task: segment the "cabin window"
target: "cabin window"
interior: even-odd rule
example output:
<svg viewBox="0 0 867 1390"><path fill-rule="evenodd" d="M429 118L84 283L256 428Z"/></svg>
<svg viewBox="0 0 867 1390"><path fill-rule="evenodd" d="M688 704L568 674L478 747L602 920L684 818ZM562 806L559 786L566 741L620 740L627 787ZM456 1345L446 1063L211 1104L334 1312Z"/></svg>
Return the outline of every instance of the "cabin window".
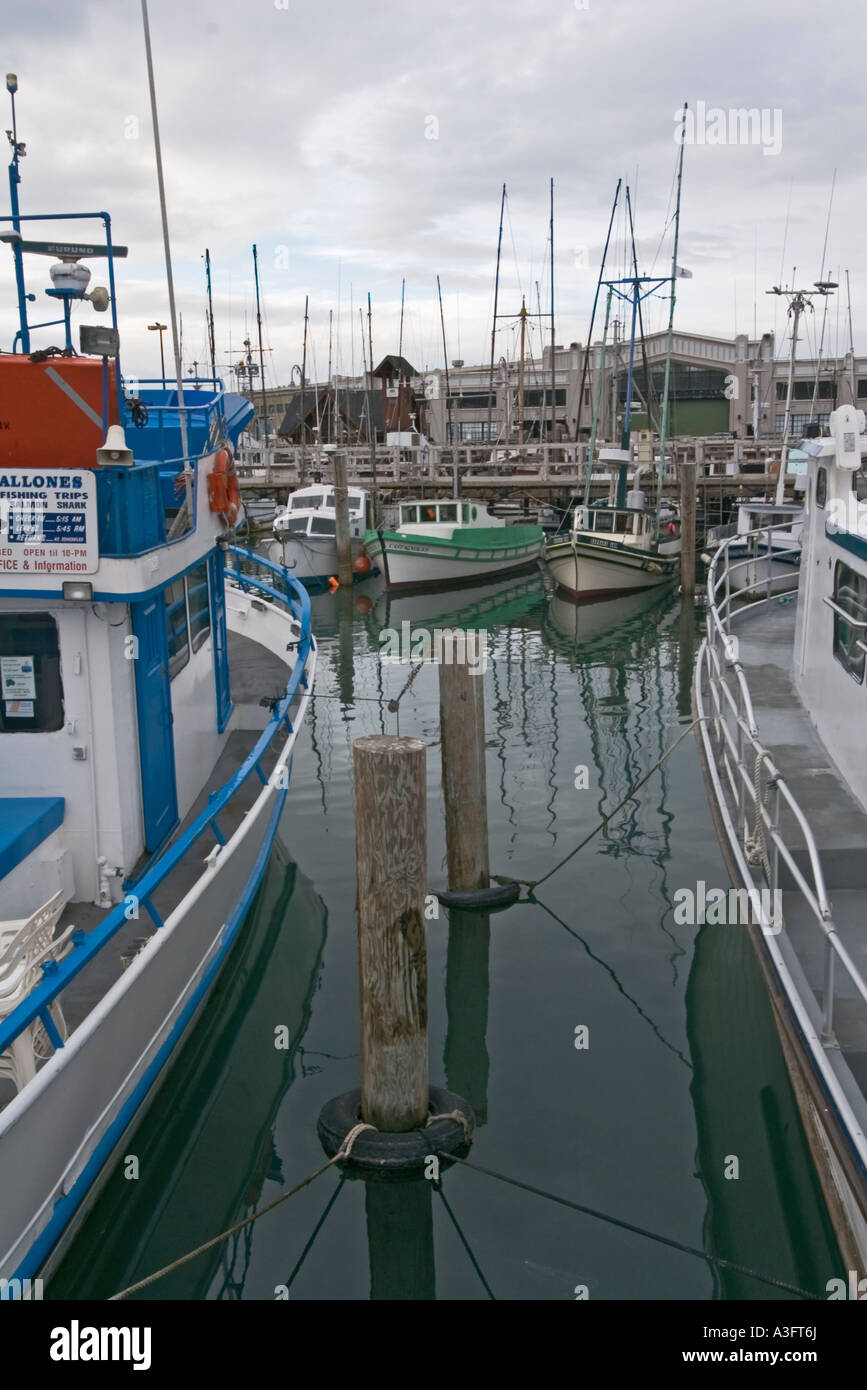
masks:
<svg viewBox="0 0 867 1390"><path fill-rule="evenodd" d="M457 504L441 504L439 511L439 520L442 522L457 521Z"/></svg>
<svg viewBox="0 0 867 1390"><path fill-rule="evenodd" d="M833 654L851 677L859 683L863 683L867 655L859 643L867 644L867 626L856 627L847 622L839 614L834 613ZM835 568L833 601L854 620L860 623L867 623L867 576L860 574L839 560Z"/></svg>
<svg viewBox="0 0 867 1390"><path fill-rule="evenodd" d="M290 517L282 523L284 529L291 533L302 534L306 533L307 529L308 519L306 516L300 517Z"/></svg>
<svg viewBox="0 0 867 1390"><path fill-rule="evenodd" d="M170 583L165 590L166 615L170 680L174 678L188 663L190 655L189 631L185 587L183 578Z"/></svg>
<svg viewBox="0 0 867 1390"><path fill-rule="evenodd" d="M210 633L210 612L208 574L207 565L203 564L190 571L186 577L188 599L189 623L193 652L198 651Z"/></svg>
<svg viewBox="0 0 867 1390"><path fill-rule="evenodd" d="M470 506L466 503L462 505L462 522L465 524L469 523L470 519Z"/></svg>
<svg viewBox="0 0 867 1390"><path fill-rule="evenodd" d="M311 518L311 534L330 536L335 536L335 523L333 519L319 516L315 516Z"/></svg>
<svg viewBox="0 0 867 1390"><path fill-rule="evenodd" d="M867 471L862 460L862 466L852 474L852 487L859 502L867 502Z"/></svg>
<svg viewBox="0 0 867 1390"><path fill-rule="evenodd" d="M0 732L53 732L62 728L64 721L63 689L60 669L59 642L56 622L49 613L9 614L0 614Z"/></svg>
<svg viewBox="0 0 867 1390"><path fill-rule="evenodd" d="M419 510L417 506L406 506L401 509L401 518L402 524L414 524L418 523L418 516Z"/></svg>
<svg viewBox="0 0 867 1390"><path fill-rule="evenodd" d="M820 466L817 470L815 489L815 498L817 507L821 509L825 508L827 497L828 477L827 468Z"/></svg>
<svg viewBox="0 0 867 1390"><path fill-rule="evenodd" d="M320 494L316 495L309 495L302 497L292 497L291 502L292 510L307 509L314 509L323 505L323 496Z"/></svg>

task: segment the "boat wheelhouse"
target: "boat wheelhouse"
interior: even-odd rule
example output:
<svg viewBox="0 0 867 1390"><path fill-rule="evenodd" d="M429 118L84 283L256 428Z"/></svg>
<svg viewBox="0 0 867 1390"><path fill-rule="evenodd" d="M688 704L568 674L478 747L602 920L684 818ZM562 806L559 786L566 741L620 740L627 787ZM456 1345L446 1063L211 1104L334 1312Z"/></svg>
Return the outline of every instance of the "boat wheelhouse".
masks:
<svg viewBox="0 0 867 1390"><path fill-rule="evenodd" d="M0 354L0 388L9 425L0 435L0 1189L0 1280L27 1278L48 1271L92 1198L113 1155L147 1104L196 1017L240 929L265 870L286 802L294 743L308 703L316 656L307 593L282 569L233 545L239 500L232 449L253 408L214 379L200 379L182 392L165 381L126 383L120 370L112 259L115 254L108 214L80 214L101 221L106 240L92 245L26 241L16 208L10 241L18 280L20 325L12 354ZM26 254L60 256L48 294L63 294L65 348L34 349L23 275ZM81 323L81 353L72 347L71 314L83 306L89 276L82 258L108 258L110 289L89 295L93 308L111 309L111 329Z"/></svg>
<svg viewBox="0 0 867 1390"><path fill-rule="evenodd" d="M336 512L333 486L313 485L298 489L289 496L288 505L275 516L272 526L279 545L274 547L274 554L296 579L312 587L325 585L337 572ZM368 493L362 489L348 486L349 534L354 556L360 554L367 523Z"/></svg>
<svg viewBox="0 0 867 1390"><path fill-rule="evenodd" d="M492 515L483 503L464 498L443 500L421 498L400 502L395 529L369 530L365 536L365 549L372 563L382 571L388 590L475 583L533 567L540 557L544 539L542 528L536 525L507 525L503 519Z"/></svg>
<svg viewBox="0 0 867 1390"><path fill-rule="evenodd" d="M760 586L772 594L788 592L797 589L801 550L801 535L803 523L803 506L794 502L773 502L751 499L739 503L735 520L725 525L712 528L706 537L709 551L725 540L731 540L728 556L732 584L736 589L756 591ZM734 568L737 561L749 562Z"/></svg>
<svg viewBox="0 0 867 1390"><path fill-rule="evenodd" d="M748 927L768 984L777 1022L838 1242L852 1269L864 1270L867 1254L867 764L863 732L867 709L867 454L864 412L844 405L830 415L830 435L801 443L808 457L798 594L774 594L759 569L750 588L740 588L736 576L756 561L732 558L739 538L724 540L709 564L707 634L699 653L693 689L708 791L730 877L750 897L754 925ZM769 548L775 545L775 527L763 536Z"/></svg>

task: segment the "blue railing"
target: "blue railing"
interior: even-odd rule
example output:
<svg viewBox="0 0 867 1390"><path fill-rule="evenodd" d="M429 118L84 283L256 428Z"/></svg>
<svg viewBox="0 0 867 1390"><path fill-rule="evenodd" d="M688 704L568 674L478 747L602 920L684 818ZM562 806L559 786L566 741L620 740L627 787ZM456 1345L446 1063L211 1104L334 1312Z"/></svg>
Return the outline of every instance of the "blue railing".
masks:
<svg viewBox="0 0 867 1390"><path fill-rule="evenodd" d="M254 588L289 608L300 626L296 661L285 692L251 752L231 778L210 797L208 805L180 837L129 888L125 900L115 906L103 921L88 933L77 931L72 935L73 949L61 962L51 961L43 965L43 980L0 1024L0 1054L39 1017L56 1049L63 1045L50 1011L50 1005L129 920L126 914L130 897L147 912L157 930L164 924L150 897L207 830L211 830L219 846L226 843L216 818L253 772L265 786L269 782L260 764L281 726L294 731L288 712L300 688L307 688L306 665L312 645L310 598L303 586L281 568L247 550L229 546L230 550L281 574L286 592L282 593L251 575L241 577L242 589Z"/></svg>

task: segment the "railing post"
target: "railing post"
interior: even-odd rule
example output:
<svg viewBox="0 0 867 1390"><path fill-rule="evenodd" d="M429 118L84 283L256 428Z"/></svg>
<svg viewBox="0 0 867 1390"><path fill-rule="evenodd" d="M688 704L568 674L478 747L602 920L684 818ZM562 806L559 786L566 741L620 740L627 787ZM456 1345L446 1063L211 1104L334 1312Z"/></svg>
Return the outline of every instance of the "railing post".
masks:
<svg viewBox="0 0 867 1390"><path fill-rule="evenodd" d="M824 980L822 1041L825 1046L836 1046L836 1041L833 1030L833 1024L834 1002L833 998L834 986L834 953L830 937L826 935L826 950Z"/></svg>

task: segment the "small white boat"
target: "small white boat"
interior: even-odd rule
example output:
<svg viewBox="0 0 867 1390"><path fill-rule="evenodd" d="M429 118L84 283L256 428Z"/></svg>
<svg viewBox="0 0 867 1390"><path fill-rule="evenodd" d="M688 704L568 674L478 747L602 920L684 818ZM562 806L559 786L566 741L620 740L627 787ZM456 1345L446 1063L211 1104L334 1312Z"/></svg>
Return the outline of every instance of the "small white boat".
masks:
<svg viewBox="0 0 867 1390"><path fill-rule="evenodd" d="M326 485L311 485L297 490L290 495L288 506L274 517L273 528L276 540L271 557L284 565L295 579L308 586L315 587L325 585L337 572L336 516L333 487ZM350 539L354 554L361 553L366 524L368 494L364 489L348 487Z"/></svg>
<svg viewBox="0 0 867 1390"><path fill-rule="evenodd" d="M726 540L731 541L727 550L730 586L735 592L749 591L772 595L797 590L801 554L801 538L804 516L803 507L798 503L779 503L760 500L739 503L736 521L711 529L708 534L708 550L715 550Z"/></svg>
<svg viewBox="0 0 867 1390"><path fill-rule="evenodd" d="M371 562L381 570L389 590L478 583L486 577L495 578L535 566L542 553L544 533L538 525L506 525L503 519L493 516L482 502L459 498L449 500L417 499L400 504L396 528L372 530L365 534L365 549Z"/></svg>

